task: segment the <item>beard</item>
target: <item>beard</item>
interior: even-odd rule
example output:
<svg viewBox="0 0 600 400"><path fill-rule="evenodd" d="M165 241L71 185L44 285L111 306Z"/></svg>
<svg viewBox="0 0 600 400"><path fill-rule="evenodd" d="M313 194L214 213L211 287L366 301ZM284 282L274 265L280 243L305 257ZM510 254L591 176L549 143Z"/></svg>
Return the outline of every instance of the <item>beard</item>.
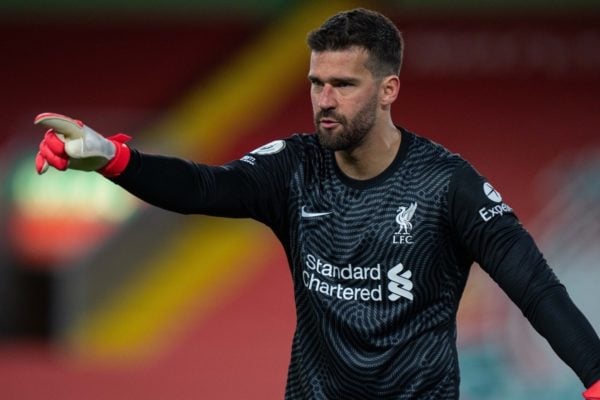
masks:
<svg viewBox="0 0 600 400"><path fill-rule="evenodd" d="M351 120L331 109L322 110L315 114L315 125L317 129L317 134L319 142L323 148L335 151L350 151L362 144L365 138L375 124L376 116L376 112L378 105L376 97L372 97L357 113ZM341 128L341 132L335 133L328 129L322 128L318 122L323 118L331 118L338 122Z"/></svg>

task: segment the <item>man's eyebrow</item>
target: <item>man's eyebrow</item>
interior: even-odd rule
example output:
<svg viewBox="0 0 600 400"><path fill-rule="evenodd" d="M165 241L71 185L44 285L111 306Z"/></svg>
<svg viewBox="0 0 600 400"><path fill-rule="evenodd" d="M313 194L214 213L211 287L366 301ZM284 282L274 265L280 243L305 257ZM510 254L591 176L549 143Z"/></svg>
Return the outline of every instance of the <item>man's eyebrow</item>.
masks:
<svg viewBox="0 0 600 400"><path fill-rule="evenodd" d="M345 83L356 84L359 82L359 79L352 77L333 77L326 79L322 79L316 76L308 74L308 80L312 82L327 82L333 84Z"/></svg>
<svg viewBox="0 0 600 400"><path fill-rule="evenodd" d="M331 79L331 83L339 83L356 84L360 81L359 79L352 77L340 77L338 78L333 78Z"/></svg>

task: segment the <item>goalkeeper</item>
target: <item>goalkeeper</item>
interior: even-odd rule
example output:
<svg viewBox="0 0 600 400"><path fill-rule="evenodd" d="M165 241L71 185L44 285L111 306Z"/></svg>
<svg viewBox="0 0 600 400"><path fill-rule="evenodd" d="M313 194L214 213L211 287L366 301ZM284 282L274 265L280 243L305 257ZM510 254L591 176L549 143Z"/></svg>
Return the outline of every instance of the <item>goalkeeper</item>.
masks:
<svg viewBox="0 0 600 400"><path fill-rule="evenodd" d="M298 134L267 144L224 166L210 166L173 157L146 154L127 145L128 136L120 135L105 138L79 121L49 112L38 116L35 122L48 128L35 161L39 174L49 168L97 171L150 204L180 213L252 218L269 226L281 242L288 257L293 282L297 317L286 388L286 399L458 399L460 382L456 344L456 314L472 263L477 262L496 281L558 355L576 373L585 387L583 398L600 400L600 339L547 264L533 240L499 192L464 159L434 143L393 123L390 110L399 93L403 42L401 34L387 17L362 8L335 14L307 36L311 54L308 76L316 130L314 134Z"/></svg>

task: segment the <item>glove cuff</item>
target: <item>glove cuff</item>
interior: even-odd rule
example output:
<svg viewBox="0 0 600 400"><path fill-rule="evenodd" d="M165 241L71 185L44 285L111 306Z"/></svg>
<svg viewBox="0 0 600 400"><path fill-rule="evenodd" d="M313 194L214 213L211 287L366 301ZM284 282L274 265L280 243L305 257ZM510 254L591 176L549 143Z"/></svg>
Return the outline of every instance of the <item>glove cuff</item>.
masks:
<svg viewBox="0 0 600 400"><path fill-rule="evenodd" d="M131 150L125 143L132 139L131 137L122 133L121 133L105 138L114 144L115 148L115 156L103 167L97 170L97 172L108 178L119 176L125 169L129 162L131 154Z"/></svg>
<svg viewBox="0 0 600 400"><path fill-rule="evenodd" d="M597 381L584 392L582 394L585 400L595 400L600 399L600 380L598 381Z"/></svg>

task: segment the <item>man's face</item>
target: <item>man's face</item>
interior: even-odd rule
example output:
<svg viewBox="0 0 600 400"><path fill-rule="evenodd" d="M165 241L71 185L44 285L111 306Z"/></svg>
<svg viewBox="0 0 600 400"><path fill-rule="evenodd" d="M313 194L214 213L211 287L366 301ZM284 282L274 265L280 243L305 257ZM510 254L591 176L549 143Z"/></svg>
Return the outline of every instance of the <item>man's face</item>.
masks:
<svg viewBox="0 0 600 400"><path fill-rule="evenodd" d="M311 83L311 97L315 124L319 140L322 146L335 151L342 150L352 150L362 143L375 124L379 108L378 89L379 85L365 65L369 54L363 49L355 47L346 50L336 51L312 52L310 63L309 79Z"/></svg>

